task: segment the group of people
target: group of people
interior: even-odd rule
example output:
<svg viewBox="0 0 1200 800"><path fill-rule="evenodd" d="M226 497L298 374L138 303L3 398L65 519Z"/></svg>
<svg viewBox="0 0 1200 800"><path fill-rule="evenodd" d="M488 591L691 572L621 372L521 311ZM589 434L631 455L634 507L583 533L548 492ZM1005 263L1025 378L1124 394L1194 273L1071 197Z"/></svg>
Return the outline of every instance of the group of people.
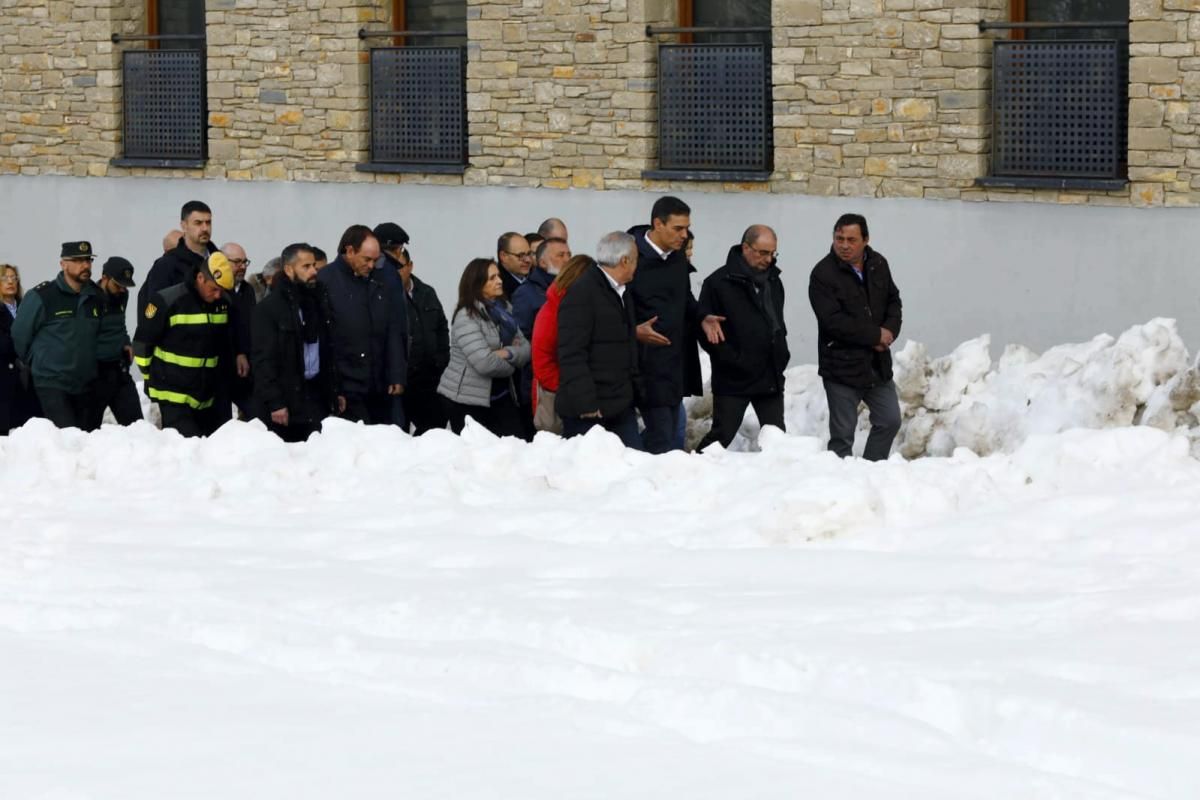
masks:
<svg viewBox="0 0 1200 800"><path fill-rule="evenodd" d="M188 436L207 436L229 420L258 418L286 441L304 441L330 416L401 427L416 434L447 427L460 433L469 417L499 435L531 439L538 430L573 437L600 425L630 447L656 453L685 449L686 397L702 393L699 348L708 352L712 363L713 425L696 449L732 443L751 405L761 424L784 428L784 371L790 359L775 230L752 224L694 296L690 207L667 195L654 202L649 223L604 235L590 255L572 254L567 227L556 217L544 221L535 234L502 233L494 256L475 258L464 268L449 319L435 291L415 275L408 234L397 223L349 226L331 261L311 243L291 243L259 273L248 276L249 258L238 243L212 244L213 211L201 201L189 201L137 293L136 329L130 338L124 319L135 268L125 258L109 257L93 283L94 253L88 241L63 243L59 276L23 294L15 266L0 268L0 433L40 414L61 427L97 428L107 409L124 426L143 416L130 365L143 373L145 394L160 407L162 425ZM861 402L870 409L871 430L863 457L886 459L901 422L889 351L901 329L901 301L885 258L870 247L867 220L848 213L835 222L831 249L810 272L809 295L818 326L819 367L830 406L830 450L850 456Z"/></svg>

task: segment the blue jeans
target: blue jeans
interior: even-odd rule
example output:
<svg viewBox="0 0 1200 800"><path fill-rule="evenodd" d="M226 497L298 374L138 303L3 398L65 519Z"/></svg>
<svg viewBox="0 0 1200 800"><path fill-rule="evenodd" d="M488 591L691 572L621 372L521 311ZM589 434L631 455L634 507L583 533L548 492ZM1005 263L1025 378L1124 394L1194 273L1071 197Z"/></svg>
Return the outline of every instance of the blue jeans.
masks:
<svg viewBox="0 0 1200 800"><path fill-rule="evenodd" d="M632 409L628 409L614 417L599 419L593 418L563 417L563 438L570 438L584 434L592 428L598 425L616 435L626 447L637 450L642 450L642 441L637 428L637 421Z"/></svg>
<svg viewBox="0 0 1200 800"><path fill-rule="evenodd" d="M682 403L672 406L648 406L640 409L645 427L642 437L645 451L654 454L659 454L683 449L683 438L686 427L686 416Z"/></svg>

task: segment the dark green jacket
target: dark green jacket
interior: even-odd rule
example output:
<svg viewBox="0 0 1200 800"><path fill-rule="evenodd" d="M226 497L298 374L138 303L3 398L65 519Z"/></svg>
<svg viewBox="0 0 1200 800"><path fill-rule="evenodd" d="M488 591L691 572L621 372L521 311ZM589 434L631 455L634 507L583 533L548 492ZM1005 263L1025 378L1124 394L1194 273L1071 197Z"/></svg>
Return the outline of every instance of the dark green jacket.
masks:
<svg viewBox="0 0 1200 800"><path fill-rule="evenodd" d="M101 290L103 302L101 309L100 326L97 343L97 361L108 363L122 361L124 347L131 344L126 325L126 312L129 296L126 291L116 295L109 294Z"/></svg>
<svg viewBox="0 0 1200 800"><path fill-rule="evenodd" d="M78 293L71 291L61 272L54 281L44 283L27 293L13 322L12 333L18 356L30 366L34 386L78 394L86 390L97 374L97 342L100 325L100 312L103 302L100 289L92 282L85 284Z"/></svg>

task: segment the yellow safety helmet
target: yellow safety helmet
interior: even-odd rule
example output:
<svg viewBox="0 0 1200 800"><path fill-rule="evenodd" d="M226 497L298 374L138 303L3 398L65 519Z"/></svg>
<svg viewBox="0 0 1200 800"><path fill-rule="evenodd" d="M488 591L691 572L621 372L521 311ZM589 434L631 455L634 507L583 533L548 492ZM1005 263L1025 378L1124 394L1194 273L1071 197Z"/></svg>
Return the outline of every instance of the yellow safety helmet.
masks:
<svg viewBox="0 0 1200 800"><path fill-rule="evenodd" d="M232 291L235 283L234 270L227 257L220 250L210 254L205 265L204 271L213 281L226 291Z"/></svg>

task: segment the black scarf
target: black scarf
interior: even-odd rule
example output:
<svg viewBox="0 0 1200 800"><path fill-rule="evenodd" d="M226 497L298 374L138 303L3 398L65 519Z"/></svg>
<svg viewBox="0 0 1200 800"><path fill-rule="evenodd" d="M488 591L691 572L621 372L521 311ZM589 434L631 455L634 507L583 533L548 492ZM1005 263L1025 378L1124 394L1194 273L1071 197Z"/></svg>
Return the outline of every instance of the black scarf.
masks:
<svg viewBox="0 0 1200 800"><path fill-rule="evenodd" d="M761 270L755 269L746 264L746 271L753 286L758 290L760 299L771 328L772 336L778 335L783 330L773 299L773 290L771 280L771 267Z"/></svg>
<svg viewBox="0 0 1200 800"><path fill-rule="evenodd" d="M278 285L288 294L290 303L297 310L301 326L301 335L304 342L311 344L319 341L320 335L321 308L317 289L303 284L299 284L289 279L285 273L277 276Z"/></svg>

